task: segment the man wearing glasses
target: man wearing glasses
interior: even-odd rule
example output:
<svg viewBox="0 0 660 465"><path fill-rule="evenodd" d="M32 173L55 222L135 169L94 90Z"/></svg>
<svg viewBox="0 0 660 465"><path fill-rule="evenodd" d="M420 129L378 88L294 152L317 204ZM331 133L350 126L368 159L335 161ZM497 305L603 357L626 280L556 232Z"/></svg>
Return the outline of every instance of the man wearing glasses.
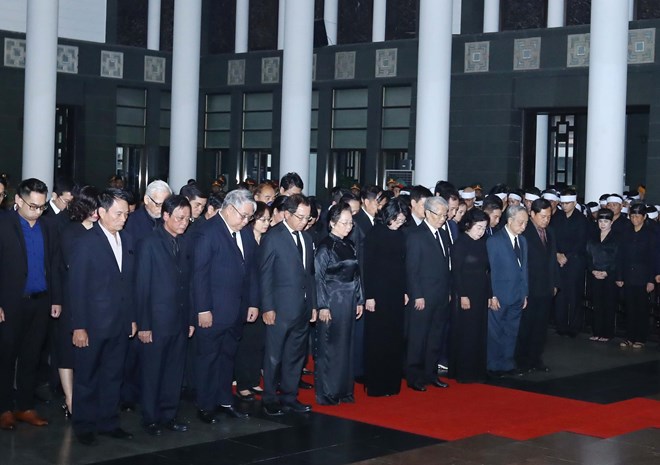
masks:
<svg viewBox="0 0 660 465"><path fill-rule="evenodd" d="M234 408L232 388L234 361L244 322L253 323L258 315L258 298L255 257L257 246L251 228L245 228L255 212L256 205L250 192L242 188L228 193L218 214L204 222L200 228L194 231L191 239L195 242L193 257L192 285L193 307L196 323L194 370L198 416L201 421L212 424L217 422L217 414L224 414L232 418L244 418L249 416Z"/></svg>
<svg viewBox="0 0 660 465"><path fill-rule="evenodd" d="M266 326L263 405L266 415L281 415L287 411L302 413L310 411L311 406L299 402L297 398L300 378L307 351L307 343L310 321L316 321L316 289L314 275L314 257L312 239L304 229L310 218L311 209L309 200L301 194L292 194L284 204L284 221L276 225L263 237L258 252L258 271L260 287L262 316Z"/></svg>
<svg viewBox="0 0 660 465"><path fill-rule="evenodd" d="M49 203L49 208L43 214L44 219L54 217L57 219L57 223L60 229L67 225L69 221L69 218L66 211L70 203L73 199L73 195L74 183L65 178L59 178L55 180L54 188Z"/></svg>
<svg viewBox="0 0 660 465"><path fill-rule="evenodd" d="M0 217L0 429L13 430L17 420L36 426L43 426L49 423L34 410L34 394L39 356L46 337L49 316L56 318L61 314L61 292L58 273L54 271L59 261L59 249L56 242L57 237L52 227L39 218L48 207L46 199L48 188L42 181L32 178L21 182L17 189L14 211ZM12 391L16 380L16 393Z"/></svg>

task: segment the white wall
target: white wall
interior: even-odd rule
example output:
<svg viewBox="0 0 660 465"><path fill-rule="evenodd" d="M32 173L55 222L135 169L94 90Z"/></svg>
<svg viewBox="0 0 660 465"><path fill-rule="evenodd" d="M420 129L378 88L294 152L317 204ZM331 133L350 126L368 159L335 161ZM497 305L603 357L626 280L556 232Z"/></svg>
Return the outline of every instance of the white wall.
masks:
<svg viewBox="0 0 660 465"><path fill-rule="evenodd" d="M105 43L106 31L106 0L59 0L59 37L73 39ZM25 33L26 25L27 0L0 0L0 30L4 30Z"/></svg>

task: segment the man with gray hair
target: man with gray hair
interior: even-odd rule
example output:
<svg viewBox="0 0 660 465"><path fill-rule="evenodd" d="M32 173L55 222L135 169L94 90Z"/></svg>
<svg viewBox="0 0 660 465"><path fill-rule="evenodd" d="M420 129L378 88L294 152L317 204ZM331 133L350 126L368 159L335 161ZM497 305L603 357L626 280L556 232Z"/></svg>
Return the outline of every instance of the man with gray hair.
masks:
<svg viewBox="0 0 660 465"><path fill-rule="evenodd" d="M248 415L235 409L232 403L232 386L235 356L244 322L254 323L258 315L258 289L256 285L256 271L255 256L257 244L250 229L245 227L252 218L256 209L256 204L250 192L241 188L228 193L218 214L204 222L194 233L192 239L195 243L192 278L193 313L197 315L195 339L194 374L196 381L198 416L201 421L212 424L217 422L217 414L224 414L233 418L244 418Z"/></svg>
<svg viewBox="0 0 660 465"><path fill-rule="evenodd" d="M449 237L443 228L448 216L448 203L444 198L437 196L426 198L424 206L425 220L418 225L410 228L406 238L406 270L409 301L406 311L407 342L406 375L407 383L410 388L417 391L426 391L427 384L442 388L449 386L437 377L437 365L450 312L450 263Z"/></svg>
<svg viewBox="0 0 660 465"><path fill-rule="evenodd" d="M506 208L506 225L487 239L487 248L491 272L492 297L489 301L487 350L487 369L490 375L496 377L513 374L522 374L516 370L514 355L522 311L527 307L528 287L528 249L526 239L522 234L527 226L528 216L525 206L514 205Z"/></svg>

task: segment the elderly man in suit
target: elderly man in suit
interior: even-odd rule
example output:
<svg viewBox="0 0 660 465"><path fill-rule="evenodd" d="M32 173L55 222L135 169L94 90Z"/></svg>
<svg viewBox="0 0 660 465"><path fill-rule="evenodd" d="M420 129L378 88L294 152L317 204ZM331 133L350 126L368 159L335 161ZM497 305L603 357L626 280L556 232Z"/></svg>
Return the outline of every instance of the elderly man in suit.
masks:
<svg viewBox="0 0 660 465"><path fill-rule="evenodd" d="M192 256L188 236L182 236L191 221L191 207L187 198L181 195L173 195L165 200L162 207L163 224L137 244L136 277L135 275L138 338L142 343L139 348L141 367L141 408L143 427L148 434L160 435L163 427L176 432L186 432L189 426L176 420L182 384L188 337L192 336L194 329L191 310L190 287Z"/></svg>
<svg viewBox="0 0 660 465"><path fill-rule="evenodd" d="M122 375L129 338L133 337L137 329L134 312L134 268L135 254L131 236L122 231L128 215L127 193L110 187L99 195L98 221L88 233L82 235L77 245L77 252L71 256L69 264L68 292L73 335L74 353L73 422L74 432L81 443L87 445L96 443L96 433L119 439L131 439L132 435L119 427L119 406Z"/></svg>
<svg viewBox="0 0 660 465"><path fill-rule="evenodd" d="M251 230L245 227L252 218L257 206L250 192L244 189L238 189L228 193L218 214L205 222L192 236L195 243L193 265L193 307L197 317L195 365L194 371L196 379L198 417L205 423L216 423L218 412L234 418L244 418L248 416L233 407L232 400L232 386L235 356L241 335L243 322L254 322L258 315L258 296L256 279L255 256L257 245Z"/></svg>
<svg viewBox="0 0 660 465"><path fill-rule="evenodd" d="M264 391L263 398L264 410L267 415L282 415L286 410L301 413L311 411L311 406L299 402L297 398L299 381L307 351L307 341L310 321L316 321L316 289L314 275L314 253L311 236L303 230L310 219L311 210L309 200L301 194L295 194L288 197L284 205L284 220L272 228L263 238L259 248L258 261L262 316L266 326L266 334L264 364Z"/></svg>
<svg viewBox="0 0 660 465"><path fill-rule="evenodd" d="M450 314L450 286L449 251L450 241L447 232L443 228L448 216L448 202L438 195L425 199L425 220L417 226L409 228L406 238L406 270L408 294L410 299L406 311L407 343L406 378L409 388L418 391L426 391L426 384L443 388L448 386L437 377L437 364L444 341L445 330Z"/></svg>
<svg viewBox="0 0 660 465"><path fill-rule="evenodd" d="M528 215L524 206L517 205L506 209L506 225L487 239L487 248L491 272L492 297L488 317L487 364L488 371L494 376L516 373L514 354L522 311L527 307L528 287L528 251L527 242L523 234L528 222Z"/></svg>
<svg viewBox="0 0 660 465"><path fill-rule="evenodd" d="M55 228L40 218L48 206L46 201L47 187L42 181L32 178L20 182L15 199L16 210L0 216L0 429L13 430L17 419L35 426L43 426L49 423L34 411L34 395L39 357L46 337L49 315L58 318L61 310L61 289L56 269L59 263L59 250ZM14 380L16 381L17 394L13 394Z"/></svg>
<svg viewBox="0 0 660 465"><path fill-rule="evenodd" d="M524 371L550 371L542 359L546 338L549 318L554 296L558 290L559 268L556 258L556 243L553 231L547 228L553 215L550 202L545 199L539 198L531 202L530 207L531 222L523 233L528 246L528 272L529 282L528 305L521 318L516 348L516 359L517 367Z"/></svg>

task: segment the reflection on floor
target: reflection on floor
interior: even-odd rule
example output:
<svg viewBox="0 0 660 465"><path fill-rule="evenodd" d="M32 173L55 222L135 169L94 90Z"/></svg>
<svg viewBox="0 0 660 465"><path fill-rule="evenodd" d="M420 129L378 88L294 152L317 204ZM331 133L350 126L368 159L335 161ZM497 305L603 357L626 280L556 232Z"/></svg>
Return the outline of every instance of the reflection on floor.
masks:
<svg viewBox="0 0 660 465"><path fill-rule="evenodd" d="M121 465L240 464L316 464L339 465L352 463L369 464L433 465L452 464L531 464L535 465L554 464L642 465L660 463L660 430L652 428L605 439L565 432L519 441L486 434L449 442L314 413L271 418L258 413L246 420L225 419L213 426L200 423L196 418L192 403L185 401L180 416L191 423L191 432L183 434L169 433L155 439L140 430L138 414L122 413L122 427L136 434L134 440L124 442L103 437L97 447L82 447L73 438L70 424L61 415L57 402L39 405L38 409L52 421L47 428L36 428L21 424L15 432L0 432L0 464L24 465L104 463ZM615 341L608 344L590 342L584 334L576 339L565 339L550 333L545 361L553 370L549 373L534 373L521 378L511 378L492 381L496 385L574 399L605 404L641 397L660 400L660 353L654 343L639 351L621 350ZM259 412L258 402L247 408ZM438 422L444 421L439 408Z"/></svg>

